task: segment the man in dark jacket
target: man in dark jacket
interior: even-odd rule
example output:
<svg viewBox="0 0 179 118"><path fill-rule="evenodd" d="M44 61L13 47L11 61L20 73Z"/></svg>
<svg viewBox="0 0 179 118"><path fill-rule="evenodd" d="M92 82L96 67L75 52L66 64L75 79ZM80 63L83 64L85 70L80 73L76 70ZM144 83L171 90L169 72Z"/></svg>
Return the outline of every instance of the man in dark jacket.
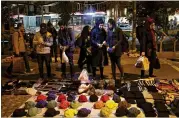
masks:
<svg viewBox="0 0 179 118"><path fill-rule="evenodd" d="M47 25L47 31L51 33L53 38L53 45L49 48L51 48L50 52L51 50L51 57L55 56L55 62L57 62L57 43L56 39L57 35L57 31L56 30L51 23L52 22L48 22Z"/></svg>
<svg viewBox="0 0 179 118"><path fill-rule="evenodd" d="M100 21L97 21L96 25L92 31L91 32L91 44L92 48L91 49L92 56L92 60L93 76L95 80L96 76L96 67L99 67L100 69L100 76L102 80L104 78L103 74L104 58L103 43L106 39L106 32L103 27L104 23L103 20L98 20Z"/></svg>
<svg viewBox="0 0 179 118"><path fill-rule="evenodd" d="M73 78L74 74L73 69L74 65L73 60L73 55L75 47L75 40L74 31L73 33L72 29L65 27L65 23L63 21L59 21L59 23L58 23L60 28L58 32L58 41L60 48L60 56L62 61L62 53L64 50L69 60L70 69L71 79ZM63 62L61 61L62 77L65 78L66 78L66 66L65 62Z"/></svg>
<svg viewBox="0 0 179 118"><path fill-rule="evenodd" d="M118 85L116 79L116 64L121 74L120 79L119 85L120 83L121 85L121 79L123 79L124 75L123 68L121 64L121 56L123 52L122 51L122 43L121 45L123 38L123 33L121 29L117 27L116 28L116 24L114 20L113 19L109 19L108 22L108 29L107 44L107 48L108 46L107 50L109 54L111 62L111 64L112 74L115 81L116 82L115 85Z"/></svg>

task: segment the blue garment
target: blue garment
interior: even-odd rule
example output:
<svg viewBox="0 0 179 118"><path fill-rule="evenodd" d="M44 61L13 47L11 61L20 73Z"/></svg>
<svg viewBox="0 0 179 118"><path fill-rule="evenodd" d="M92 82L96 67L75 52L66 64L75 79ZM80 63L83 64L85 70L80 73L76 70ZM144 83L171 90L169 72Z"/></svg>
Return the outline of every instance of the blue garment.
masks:
<svg viewBox="0 0 179 118"><path fill-rule="evenodd" d="M112 39L113 34L113 30L108 30L107 43L110 48L114 46L113 37Z"/></svg>

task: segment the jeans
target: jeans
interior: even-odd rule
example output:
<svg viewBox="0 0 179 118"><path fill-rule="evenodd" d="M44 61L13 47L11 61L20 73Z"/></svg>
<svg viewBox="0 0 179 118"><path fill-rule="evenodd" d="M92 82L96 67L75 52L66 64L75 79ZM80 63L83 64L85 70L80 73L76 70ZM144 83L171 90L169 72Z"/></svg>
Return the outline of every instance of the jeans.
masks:
<svg viewBox="0 0 179 118"><path fill-rule="evenodd" d="M30 72L30 68L28 60L28 57L26 52L20 52L20 55L18 56L23 57L25 63L26 71L26 72ZM8 72L6 73L12 74L13 64L13 63L12 61L9 67L8 67L6 71ZM15 54L14 53L15 57L19 57Z"/></svg>
<svg viewBox="0 0 179 118"><path fill-rule="evenodd" d="M49 48L51 48L50 52L51 50L51 57L55 56L55 60L57 63L57 45L53 45Z"/></svg>
<svg viewBox="0 0 179 118"><path fill-rule="evenodd" d="M70 70L71 79L74 75L74 71L73 70L74 66L73 59L73 52L66 52L68 51L65 52L69 60ZM62 62L61 60L61 65L62 75L66 75L66 63L62 63ZM60 57L62 61L62 51L60 51Z"/></svg>
<svg viewBox="0 0 179 118"><path fill-rule="evenodd" d="M44 61L45 61L47 72L47 76L50 77L51 77L51 68L50 63L51 55L49 54L37 54L37 59L39 68L40 78L44 79L42 78L44 78L43 71L43 65Z"/></svg>
<svg viewBox="0 0 179 118"><path fill-rule="evenodd" d="M121 63L121 57L119 56L117 56L110 54L111 66L113 79L116 80L116 64L121 74L121 77L125 76L124 75L123 69Z"/></svg>

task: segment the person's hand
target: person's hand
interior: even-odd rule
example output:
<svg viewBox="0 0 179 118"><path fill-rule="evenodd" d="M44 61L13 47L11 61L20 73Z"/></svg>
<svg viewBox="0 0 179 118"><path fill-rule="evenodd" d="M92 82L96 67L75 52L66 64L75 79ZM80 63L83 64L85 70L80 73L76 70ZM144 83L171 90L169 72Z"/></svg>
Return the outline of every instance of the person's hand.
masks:
<svg viewBox="0 0 179 118"><path fill-rule="evenodd" d="M60 49L63 50L63 46L60 46Z"/></svg>
<svg viewBox="0 0 179 118"><path fill-rule="evenodd" d="M103 41L103 45L107 46L106 45L106 41Z"/></svg>
<svg viewBox="0 0 179 118"><path fill-rule="evenodd" d="M102 48L102 44L98 44L98 47L101 48Z"/></svg>
<svg viewBox="0 0 179 118"><path fill-rule="evenodd" d="M109 49L109 47L107 47L107 52Z"/></svg>
<svg viewBox="0 0 179 118"><path fill-rule="evenodd" d="M17 51L15 54L16 57L19 57L20 55L19 51L18 53Z"/></svg>
<svg viewBox="0 0 179 118"><path fill-rule="evenodd" d="M115 50L115 46L113 46L112 49Z"/></svg>
<svg viewBox="0 0 179 118"><path fill-rule="evenodd" d="M145 56L145 52L143 52L142 51L141 56Z"/></svg>

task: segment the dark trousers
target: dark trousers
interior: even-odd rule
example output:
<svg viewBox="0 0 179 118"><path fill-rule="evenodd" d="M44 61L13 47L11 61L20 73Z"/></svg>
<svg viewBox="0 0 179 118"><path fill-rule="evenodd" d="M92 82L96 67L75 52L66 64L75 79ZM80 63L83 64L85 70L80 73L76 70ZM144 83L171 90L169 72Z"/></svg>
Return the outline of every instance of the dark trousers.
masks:
<svg viewBox="0 0 179 118"><path fill-rule="evenodd" d="M30 68L28 60L28 57L26 52L20 52L20 55L18 56L23 57L25 63L26 71L26 72L30 72ZM13 63L12 61L9 67L8 67L6 71L10 74L12 74L13 64ZM16 53L15 55L14 53L15 57L17 57Z"/></svg>
<svg viewBox="0 0 179 118"><path fill-rule="evenodd" d="M51 57L55 56L55 62L57 62L57 45L53 45L49 48L51 48Z"/></svg>
<svg viewBox="0 0 179 118"><path fill-rule="evenodd" d="M74 66L73 59L73 52L66 52L66 54L69 60L70 70L71 79L74 75L74 71L73 70ZM62 75L65 76L66 76L66 63L62 63L62 62L61 60L61 65ZM60 51L60 57L62 61L62 51Z"/></svg>
<svg viewBox="0 0 179 118"><path fill-rule="evenodd" d="M91 72L92 64L91 66L92 56L91 55L87 55L86 49L82 49L82 47L80 51L80 56L78 61L78 65L81 70L83 69L84 64L87 64L87 70L90 74Z"/></svg>
<svg viewBox="0 0 179 118"><path fill-rule="evenodd" d="M39 69L40 76L43 80L44 76L43 73L44 75L43 70L43 64L45 60L45 63L47 71L47 76L50 77L51 77L51 70L50 61L51 57L50 54L37 54L37 58Z"/></svg>
<svg viewBox="0 0 179 118"><path fill-rule="evenodd" d="M146 57L148 58L148 59L150 63L149 66L149 76L152 76L153 74L154 65L156 60L156 55L157 57L156 52L156 50L152 50L151 55ZM145 75L145 71L143 70L141 70L141 77L144 77Z"/></svg>
<svg viewBox="0 0 179 118"><path fill-rule="evenodd" d="M121 74L121 77L125 76L124 75L123 69L121 65L121 57L119 56L117 56L110 54L111 66L113 79L116 80L116 64Z"/></svg>

